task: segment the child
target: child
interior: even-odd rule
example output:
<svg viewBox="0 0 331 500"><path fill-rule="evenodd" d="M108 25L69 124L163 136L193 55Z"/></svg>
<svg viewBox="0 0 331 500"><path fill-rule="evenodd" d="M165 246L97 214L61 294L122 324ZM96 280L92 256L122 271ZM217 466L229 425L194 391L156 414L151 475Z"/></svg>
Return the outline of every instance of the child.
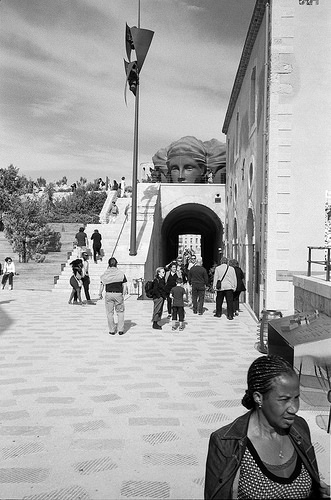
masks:
<svg viewBox="0 0 331 500"><path fill-rule="evenodd" d="M173 300L172 313L172 330L176 330L176 326L177 316L179 320L179 329L181 332L184 328L184 319L185 315L184 308L184 294L186 297L186 291L183 285L183 279L179 277L176 281L176 286L171 289L170 295Z"/></svg>
<svg viewBox="0 0 331 500"><path fill-rule="evenodd" d="M70 295L68 303L72 305L72 301L74 298L74 304L78 304L83 305L81 298L81 294L82 280L81 282L82 274L82 263L81 259L77 259L73 261L69 264L72 266L73 274L70 279L70 284L72 287L71 295ZM75 297L77 297L77 300L75 300Z"/></svg>

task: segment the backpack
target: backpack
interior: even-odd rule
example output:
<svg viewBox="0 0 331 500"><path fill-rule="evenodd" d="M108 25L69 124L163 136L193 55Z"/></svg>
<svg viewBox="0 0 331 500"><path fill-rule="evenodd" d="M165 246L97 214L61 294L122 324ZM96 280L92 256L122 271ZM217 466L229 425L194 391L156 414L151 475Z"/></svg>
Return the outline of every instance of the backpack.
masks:
<svg viewBox="0 0 331 500"><path fill-rule="evenodd" d="M145 293L148 298L152 298L153 297L152 293L153 287L154 286L153 281L147 281L145 284Z"/></svg>

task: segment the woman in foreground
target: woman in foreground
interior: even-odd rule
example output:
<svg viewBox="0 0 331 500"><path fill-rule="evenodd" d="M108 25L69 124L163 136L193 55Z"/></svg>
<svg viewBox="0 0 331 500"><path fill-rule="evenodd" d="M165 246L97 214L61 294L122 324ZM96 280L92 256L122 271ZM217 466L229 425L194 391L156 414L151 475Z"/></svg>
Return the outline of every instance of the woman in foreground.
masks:
<svg viewBox="0 0 331 500"><path fill-rule="evenodd" d="M211 434L206 466L205 487L205 499L306 499L329 498L329 487L320 483L317 463L308 425L304 419L296 415L299 408L299 380L293 368L279 356L261 356L253 362L248 371L247 380L248 388L241 402L249 411L234 421Z"/></svg>

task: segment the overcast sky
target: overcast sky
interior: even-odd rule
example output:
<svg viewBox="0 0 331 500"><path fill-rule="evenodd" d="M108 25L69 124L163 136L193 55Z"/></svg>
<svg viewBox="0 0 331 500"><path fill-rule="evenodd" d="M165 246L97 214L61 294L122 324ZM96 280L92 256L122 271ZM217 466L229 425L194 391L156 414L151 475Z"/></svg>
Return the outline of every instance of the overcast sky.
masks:
<svg viewBox="0 0 331 500"><path fill-rule="evenodd" d="M134 95L128 91L126 105L124 99L125 22L130 26L137 25L138 0L1 0L0 5L0 132L1 136L0 167L5 168L12 164L20 169L20 174L36 179L41 174L48 182L57 180L66 175L70 183L83 176L90 180L107 176L118 180L123 174L131 181L134 119ZM155 34L141 73L139 136L139 163L149 162L156 151L185 135L193 135L202 140L214 138L224 141L222 127L231 91L254 6L256 0L141 0L141 27L153 30Z"/></svg>

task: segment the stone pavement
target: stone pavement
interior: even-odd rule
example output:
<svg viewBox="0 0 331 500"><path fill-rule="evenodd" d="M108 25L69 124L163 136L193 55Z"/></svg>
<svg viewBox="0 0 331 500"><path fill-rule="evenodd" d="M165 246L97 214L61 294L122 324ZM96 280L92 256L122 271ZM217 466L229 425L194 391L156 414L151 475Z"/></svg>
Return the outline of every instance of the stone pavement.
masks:
<svg viewBox="0 0 331 500"><path fill-rule="evenodd" d="M1 397L0 406L1 436L0 457L0 499L67 500L156 499L203 499L204 470L209 434L245 411L240 402L245 389L247 368L259 354L255 349L257 325L244 304L241 313L234 321L213 318L214 303L207 303L204 316L196 316L187 308L186 327L183 332L172 332L170 323L164 318L162 331L151 330L152 301L138 301L135 295L126 300L125 336L109 336L103 301L98 301L95 306L71 306L67 304L69 293L59 294L42 291L0 291L0 377ZM329 483L329 436L315 422L320 411L305 405L301 413L309 423L322 475ZM322 408L323 419L328 415L328 408Z"/></svg>

